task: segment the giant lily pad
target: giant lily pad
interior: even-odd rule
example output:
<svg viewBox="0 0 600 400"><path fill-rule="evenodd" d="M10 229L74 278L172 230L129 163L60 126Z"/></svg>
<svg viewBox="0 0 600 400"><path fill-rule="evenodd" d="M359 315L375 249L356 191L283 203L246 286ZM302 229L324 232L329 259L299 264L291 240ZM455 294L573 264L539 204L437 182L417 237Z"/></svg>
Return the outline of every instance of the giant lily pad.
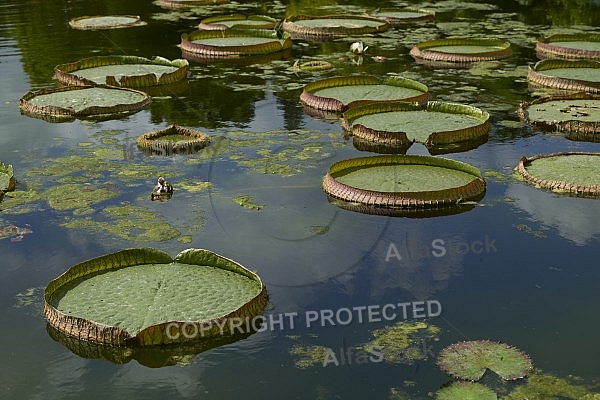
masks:
<svg viewBox="0 0 600 400"><path fill-rule="evenodd" d="M423 42L417 44L411 49L410 53L415 59L427 62L440 62L461 64L502 59L510 56L512 52L510 43L501 40L485 39L449 38L451 39L440 39Z"/></svg>
<svg viewBox="0 0 600 400"><path fill-rule="evenodd" d="M164 8L174 10L189 9L209 5L225 3L229 0L159 0L158 5Z"/></svg>
<svg viewBox="0 0 600 400"><path fill-rule="evenodd" d="M485 191L485 182L477 169L467 164L452 160L427 156L405 155L383 155L350 159L337 162L331 166L322 183L324 191L333 198L373 208L382 208L406 210L421 210L450 207L455 206L465 201L480 199Z"/></svg>
<svg viewBox="0 0 600 400"><path fill-rule="evenodd" d="M301 15L293 15L286 18L283 22L282 26L283 30L290 33L293 39L331 40L337 37L356 35L373 34L383 32L389 29L390 25L385 20L363 15L351 15L338 14L334 15L317 16Z"/></svg>
<svg viewBox="0 0 600 400"><path fill-rule="evenodd" d="M562 90L569 91L596 93L600 93L600 62L589 60L577 60L573 61L565 60L543 60L529 67L527 77L530 82L536 85Z"/></svg>
<svg viewBox="0 0 600 400"><path fill-rule="evenodd" d="M464 381L457 381L446 385L437 391L436 396L436 400L498 400L497 394L487 387L479 383Z"/></svg>
<svg viewBox="0 0 600 400"><path fill-rule="evenodd" d="M210 141L208 135L199 131L175 125L172 125L167 128L146 133L137 138L137 143L138 147L151 154L159 154L163 155L178 154L191 154L196 152L205 147Z"/></svg>
<svg viewBox="0 0 600 400"><path fill-rule="evenodd" d="M181 46L182 51L203 57L212 58L234 57L254 55L261 55L275 53L291 48L292 42L289 35L285 35L281 38L278 37L276 32L272 30L252 29L230 29L225 31L203 30L182 34L181 39Z"/></svg>
<svg viewBox="0 0 600 400"><path fill-rule="evenodd" d="M538 38L536 45L536 50L539 58L583 59L594 60L600 60L600 35L594 34L559 34L546 37Z"/></svg>
<svg viewBox="0 0 600 400"><path fill-rule="evenodd" d="M186 78L189 66L188 60L178 59L171 61L161 57L147 58L131 56L96 56L69 63L57 65L54 70L57 80L68 85L87 85L104 84L121 87L138 88L160 85L169 85Z"/></svg>
<svg viewBox="0 0 600 400"><path fill-rule="evenodd" d="M560 96L553 96L537 99L531 102L524 102L520 104L518 111L519 116L525 121L530 123L539 128L548 131L556 131L566 133L570 139L579 140L600 141L600 95L581 93L575 94Z"/></svg>
<svg viewBox="0 0 600 400"><path fill-rule="evenodd" d="M72 28L82 30L90 30L109 29L130 27L147 25L142 21L140 17L135 15L108 15L106 16L84 16L75 18L69 21L69 24Z"/></svg>
<svg viewBox="0 0 600 400"><path fill-rule="evenodd" d="M376 18L383 19L393 26L400 26L410 24L417 24L435 21L435 12L416 8L407 7L405 8L380 8L368 12L369 15Z"/></svg>
<svg viewBox="0 0 600 400"><path fill-rule="evenodd" d="M516 168L517 173L523 176L525 180L541 187L560 193L567 193L584 197L600 197L600 164L600 153L576 152L564 152L528 157L522 157Z"/></svg>
<svg viewBox="0 0 600 400"><path fill-rule="evenodd" d="M306 106L321 110L333 112L342 112L351 107L378 101L390 101L427 102L432 98L426 86L413 80L396 76L382 79L372 76L348 76L344 77L336 77L323 79L307 84L300 95L300 99Z"/></svg>
<svg viewBox="0 0 600 400"><path fill-rule="evenodd" d="M30 116L54 122L70 121L79 118L90 118L109 119L139 111L151 102L151 98L146 93L136 90L99 85L97 86L71 86L53 89L44 89L26 93L20 100L19 106L23 113Z"/></svg>
<svg viewBox="0 0 600 400"><path fill-rule="evenodd" d="M198 29L211 30L242 29L274 29L278 21L270 16L256 15L247 16L240 14L233 14L233 15L209 17L201 20Z"/></svg>
<svg viewBox="0 0 600 400"><path fill-rule="evenodd" d="M415 141L425 144L428 148L441 152L447 147L451 152L451 147L458 143L471 143L474 147L486 141L489 131L489 114L475 107L459 104L431 101L424 105L402 102L377 102L351 108L345 112L342 124L344 128L356 137L368 142L404 149L408 147Z"/></svg>
<svg viewBox="0 0 600 400"><path fill-rule="evenodd" d="M80 339L118 346L168 344L243 333L245 328L253 325L255 316L261 313L267 302L266 289L258 276L238 263L204 249L188 249L171 258L168 254L155 249L142 248L125 250L96 258L76 265L49 283L46 288L44 313L49 323L57 330Z"/></svg>
<svg viewBox="0 0 600 400"><path fill-rule="evenodd" d="M492 341L482 340L476 341L466 341L453 344L445 348L440 352L437 362L439 367L445 372L457 378L465 380L476 381L482 378L484 374L488 369L496 373L504 380L516 380L524 377L533 369L531 361L528 355L513 347L506 344Z"/></svg>

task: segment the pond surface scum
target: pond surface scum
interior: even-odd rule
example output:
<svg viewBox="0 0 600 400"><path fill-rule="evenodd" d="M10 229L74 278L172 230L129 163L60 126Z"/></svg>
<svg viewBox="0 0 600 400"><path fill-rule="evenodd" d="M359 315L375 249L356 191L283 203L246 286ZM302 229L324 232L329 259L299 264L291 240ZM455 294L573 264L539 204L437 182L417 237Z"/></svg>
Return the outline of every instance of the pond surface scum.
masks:
<svg viewBox="0 0 600 400"><path fill-rule="evenodd" d="M60 87L54 76L55 66L98 55L182 58L181 34L194 32L203 18L236 14L269 16L279 21L294 15L365 15L375 13L373 1L210 1L190 7L174 7L183 1L5 0L0 8L0 164L11 165L17 187L0 192L0 399L284 399L431 399L470 390L501 399L600 399L600 366L598 359L600 257L600 199L552 192L524 181L514 170L522 157L562 152L600 152L600 139L589 133L585 142L569 139L565 133L543 131L518 118L519 103L562 93L527 82L528 67L537 63L536 39L559 34L600 34L600 3L596 0L506 0L380 1L381 10L411 8L435 13L435 20L402 24L374 34L294 40L291 50L233 58L191 57L186 81L152 90L152 101L140 111L117 117L51 122L21 114L18 100L28 92ZM204 248L234 260L260 275L270 297L264 316L265 327L242 337L151 348L108 347L67 337L47 326L43 313L44 287L70 267L103 255L141 246L156 248L174 256L186 248ZM314 113L299 101L304 86L316 80L349 75L408 78L426 85L435 101L468 105L489 113L490 136L470 147L446 149L438 156L472 165L485 178L485 195L456 212L388 216L342 205L322 192L322 180L334 162L377 154L358 149L337 114ZM534 368L523 378L503 381L491 356L486 361L488 369L476 385L466 385L440 368L438 358L442 350L458 342L495 341L518 349L530 359ZM498 60L465 64L416 60L408 53L418 43L447 38L492 39L510 42L512 55ZM176 124L208 134L211 143L194 151L148 151L137 147L138 136ZM143 23L117 29L73 29L68 22L77 16L139 16ZM393 304L439 305L440 313L413 312L406 318L388 319ZM159 175L173 185L173 196L159 201L149 200ZM579 168L590 184L597 182L600 170L588 164ZM425 145L415 142L405 152L410 155L431 155ZM362 55L350 52L350 45L360 40L367 49ZM290 314L299 316L293 327L278 328ZM392 182L401 179L388 171L378 178ZM565 179L562 168L554 169L551 179ZM334 326L322 321L336 310ZM580 78L598 81L587 69ZM298 68L302 65L327 65L331 68ZM344 310L362 310L349 319ZM363 173L360 182L377 183ZM184 303L179 293L171 299Z"/></svg>

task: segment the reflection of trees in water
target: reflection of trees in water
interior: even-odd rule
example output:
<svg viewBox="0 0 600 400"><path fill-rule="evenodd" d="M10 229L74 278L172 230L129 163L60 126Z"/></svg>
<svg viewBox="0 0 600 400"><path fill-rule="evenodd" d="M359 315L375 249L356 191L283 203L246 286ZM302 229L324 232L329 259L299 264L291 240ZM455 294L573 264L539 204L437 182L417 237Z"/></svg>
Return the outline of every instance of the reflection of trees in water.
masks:
<svg viewBox="0 0 600 400"><path fill-rule="evenodd" d="M518 0L518 4L513 11L517 11L524 16L524 22L528 24L546 24L558 26L579 25L587 25L594 26L598 24L597 16L600 14L600 2L592 0ZM500 6L504 8L504 4L508 5L513 3L507 2L501 2Z"/></svg>

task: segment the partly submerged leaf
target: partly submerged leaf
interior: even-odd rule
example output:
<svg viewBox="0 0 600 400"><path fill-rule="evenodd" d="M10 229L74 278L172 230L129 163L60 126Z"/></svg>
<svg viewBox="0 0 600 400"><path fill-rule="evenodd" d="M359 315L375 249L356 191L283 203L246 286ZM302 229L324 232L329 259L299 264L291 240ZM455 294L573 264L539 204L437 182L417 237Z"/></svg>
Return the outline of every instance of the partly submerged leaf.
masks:
<svg viewBox="0 0 600 400"><path fill-rule="evenodd" d="M0 161L0 192L11 191L15 190L15 185L16 183L13 172L13 165L6 165Z"/></svg>
<svg viewBox="0 0 600 400"><path fill-rule="evenodd" d="M497 400L497 396L496 393L487 387L479 383L473 382L457 381L449 384L443 387L437 391L436 398L438 400Z"/></svg>
<svg viewBox="0 0 600 400"><path fill-rule="evenodd" d="M477 381L482 377L487 369L491 370L500 376L503 380L515 380L525 377L533 368L529 356L517 349L506 344L502 343L484 340L477 341L466 341L453 344L443 349L438 356L438 366L445 372L457 378L466 380Z"/></svg>

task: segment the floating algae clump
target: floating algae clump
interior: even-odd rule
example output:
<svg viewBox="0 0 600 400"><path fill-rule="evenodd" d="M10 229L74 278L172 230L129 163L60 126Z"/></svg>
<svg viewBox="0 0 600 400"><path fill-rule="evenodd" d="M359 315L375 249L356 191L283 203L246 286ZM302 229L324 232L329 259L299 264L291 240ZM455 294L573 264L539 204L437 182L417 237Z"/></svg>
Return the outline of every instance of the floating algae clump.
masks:
<svg viewBox="0 0 600 400"><path fill-rule="evenodd" d="M518 387L504 398L506 400L561 400L566 399L589 400L600 399L600 393L592 393L584 387L574 385L564 379L548 375L535 374L527 379L527 383Z"/></svg>
<svg viewBox="0 0 600 400"><path fill-rule="evenodd" d="M322 366L325 360L329 348L324 346L314 345L302 346L304 345L296 345L291 348L290 353L298 358L295 363L296 367L303 369L315 366Z"/></svg>
<svg viewBox="0 0 600 400"><path fill-rule="evenodd" d="M69 184L59 186L55 186L49 189L45 193L49 204L53 209L62 211L86 208L116 196L116 193L107 189L96 189L91 185Z"/></svg>
<svg viewBox="0 0 600 400"><path fill-rule="evenodd" d="M392 363L410 363L419 360L423 360L427 359L426 348L426 342L436 340L440 332L440 328L422 321L414 322L407 322L401 321L392 326L387 326L381 329L377 329L371 332L374 339L359 348L364 350L373 349L376 345L384 355L384 361Z"/></svg>

